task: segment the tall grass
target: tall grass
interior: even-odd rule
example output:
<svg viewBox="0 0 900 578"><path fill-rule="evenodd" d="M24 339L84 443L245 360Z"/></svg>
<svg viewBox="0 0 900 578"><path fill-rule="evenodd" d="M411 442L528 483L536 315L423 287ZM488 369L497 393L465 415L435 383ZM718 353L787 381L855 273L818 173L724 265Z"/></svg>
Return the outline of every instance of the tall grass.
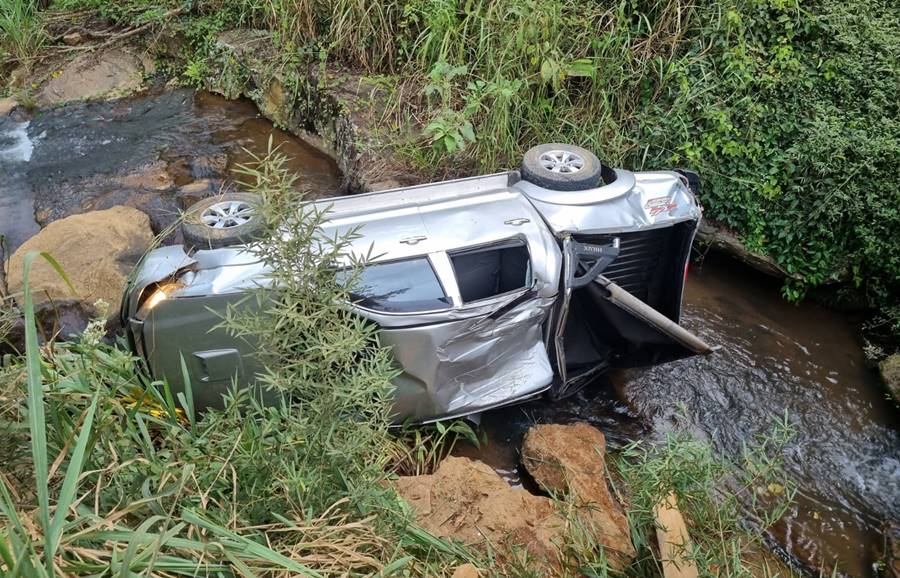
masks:
<svg viewBox="0 0 900 578"><path fill-rule="evenodd" d="M451 0L378 3L378 8L361 9L353 0L330 3L330 13L319 33L332 53L345 61L363 63L369 70L431 75L446 63L451 68L464 67L465 72L450 82L451 102L442 101L431 114L437 118L447 106L466 114L459 122L471 121L476 137L465 153L480 170L516 164L524 148L540 142L572 141L592 148L611 162L621 162L637 145L629 129L642 102L658 93L662 85L671 79L670 69L679 41L694 11L693 4L679 0L662 0L634 3L575 3L562 0L478 0L470 2Z"/></svg>
<svg viewBox="0 0 900 578"><path fill-rule="evenodd" d="M0 47L9 54L14 62L27 63L35 57L43 46L46 40L46 36L36 0L3 0L0 5Z"/></svg>

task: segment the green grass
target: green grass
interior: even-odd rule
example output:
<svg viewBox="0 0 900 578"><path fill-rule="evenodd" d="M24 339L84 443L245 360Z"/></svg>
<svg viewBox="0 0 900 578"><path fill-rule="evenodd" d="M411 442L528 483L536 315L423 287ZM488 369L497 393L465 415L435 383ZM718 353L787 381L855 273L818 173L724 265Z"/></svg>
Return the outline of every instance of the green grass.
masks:
<svg viewBox="0 0 900 578"><path fill-rule="evenodd" d="M7 59L20 63L29 63L39 52L46 42L46 37L43 26L41 15L38 10L36 0L1 0L0 5L0 47L0 65L3 61L3 52L7 53Z"/></svg>

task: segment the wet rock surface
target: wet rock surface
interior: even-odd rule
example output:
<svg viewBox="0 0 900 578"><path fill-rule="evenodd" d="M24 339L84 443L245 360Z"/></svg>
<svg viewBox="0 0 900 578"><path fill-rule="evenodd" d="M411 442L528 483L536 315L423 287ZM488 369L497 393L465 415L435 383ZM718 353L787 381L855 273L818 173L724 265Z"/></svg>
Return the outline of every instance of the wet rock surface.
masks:
<svg viewBox="0 0 900 578"><path fill-rule="evenodd" d="M123 96L139 90L143 84L145 75L154 72L153 59L133 49L125 48L110 48L99 53L87 52L78 56L55 71L50 78L41 88L38 94L38 101L41 106L55 105L71 101L92 99L100 97ZM71 45L80 44L81 38L70 34L64 42Z"/></svg>
<svg viewBox="0 0 900 578"><path fill-rule="evenodd" d="M50 264L42 259L33 261L29 278L37 317L43 320L46 325L56 325L63 336L83 330L89 320L98 313L95 304L100 299L108 305L108 317L113 320L117 315L123 289L128 274L154 240L147 215L136 209L125 207L114 208L71 216L54 222L23 244L11 257L8 282L11 294L19 293L24 289L23 279L25 255L33 251L47 252L59 263L75 290L75 294Z"/></svg>
<svg viewBox="0 0 900 578"><path fill-rule="evenodd" d="M384 128L386 122L390 122L391 95L389 90L368 78L350 71L329 66L324 69L314 66L289 73L282 71L272 72L269 64L271 55L278 50L270 35L264 31L232 30L220 34L215 45L221 68L230 72L205 78L208 89L232 98L242 95L253 99L265 116L292 132L315 140L320 147L334 152L343 175L342 187L351 192L378 190L423 182L422 170L413 169L385 143L390 139Z"/></svg>
<svg viewBox="0 0 900 578"><path fill-rule="evenodd" d="M521 450L522 463L541 488L555 496L566 496L567 502L573 505L584 526L591 531L596 542L603 545L608 556L615 566L622 567L633 559L636 553L630 538L629 525L622 509L608 489L605 463L606 441L602 432L586 423L577 423L569 425L547 424L534 426L526 433Z"/></svg>
<svg viewBox="0 0 900 578"><path fill-rule="evenodd" d="M885 385L896 402L900 403L900 353L895 353L882 361L879 366L882 379Z"/></svg>
<svg viewBox="0 0 900 578"><path fill-rule="evenodd" d="M339 194L340 178L334 160L259 118L257 109L248 101L230 102L216 96L187 89L169 90L161 88L138 97L109 101L81 102L38 112L28 121L0 120L0 167L6 177L0 183L0 230L13 250L41 227L70 215L122 205L137 208L148 214L154 234L161 232L178 220L181 212L192 203L218 192L224 186L235 188L233 168L239 163L253 162L251 154L264 155L270 139L288 159L287 168L299 176L297 185L316 197ZM168 240L179 241L177 235Z"/></svg>

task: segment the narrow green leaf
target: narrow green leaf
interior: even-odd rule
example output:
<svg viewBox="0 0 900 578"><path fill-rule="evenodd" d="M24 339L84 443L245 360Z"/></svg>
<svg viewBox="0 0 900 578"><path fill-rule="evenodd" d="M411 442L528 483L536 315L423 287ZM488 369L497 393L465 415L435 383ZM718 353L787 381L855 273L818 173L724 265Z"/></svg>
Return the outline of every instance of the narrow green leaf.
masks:
<svg viewBox="0 0 900 578"><path fill-rule="evenodd" d="M186 364L183 354L180 359L182 375L184 386L184 392L178 394L183 407L187 414L189 422L193 429L195 425L195 414L194 401L190 376Z"/></svg>
<svg viewBox="0 0 900 578"><path fill-rule="evenodd" d="M88 410L69 463L61 490L58 498L55 512L48 532L45 532L45 549L49 551L51 556L55 556L62 530L62 526L66 518L70 506L75 496L82 471L88 443L91 434L93 421L99 397L99 390L95 393Z"/></svg>
<svg viewBox="0 0 900 578"><path fill-rule="evenodd" d="M46 259L60 272L59 265L47 253L29 252L24 259L23 288L24 296L26 363L26 369L28 396L28 412L32 454L35 472L36 488L41 526L46 534L50 526L50 517L47 448L40 352L37 334L33 301L29 279L30 269L35 258L42 256ZM52 555L49 548L45 549L47 569L49 573L53 573Z"/></svg>
<svg viewBox="0 0 900 578"><path fill-rule="evenodd" d="M323 575L269 548L203 518L193 511L184 510L181 517L187 522L205 529L211 532L218 537L232 543L224 546L239 547L238 551L248 554L284 568L311 578L321 578Z"/></svg>

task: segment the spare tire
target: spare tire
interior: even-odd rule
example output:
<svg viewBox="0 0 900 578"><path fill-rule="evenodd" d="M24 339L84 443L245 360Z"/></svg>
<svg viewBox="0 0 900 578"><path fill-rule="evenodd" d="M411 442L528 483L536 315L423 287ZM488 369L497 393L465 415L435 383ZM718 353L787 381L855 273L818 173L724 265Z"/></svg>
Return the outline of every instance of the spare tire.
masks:
<svg viewBox="0 0 900 578"><path fill-rule="evenodd" d="M182 231L186 244L198 249L207 248L218 248L227 246L244 244L250 241L263 230L263 222L256 212L261 203L261 197L251 193L229 192L204 199L190 206L186 211L182 225Z"/></svg>
<svg viewBox="0 0 900 578"><path fill-rule="evenodd" d="M523 179L543 188L562 191L574 191L590 189L601 186L603 166L599 159L591 152L578 146L556 143L534 146L526 152L523 158L520 171Z"/></svg>

